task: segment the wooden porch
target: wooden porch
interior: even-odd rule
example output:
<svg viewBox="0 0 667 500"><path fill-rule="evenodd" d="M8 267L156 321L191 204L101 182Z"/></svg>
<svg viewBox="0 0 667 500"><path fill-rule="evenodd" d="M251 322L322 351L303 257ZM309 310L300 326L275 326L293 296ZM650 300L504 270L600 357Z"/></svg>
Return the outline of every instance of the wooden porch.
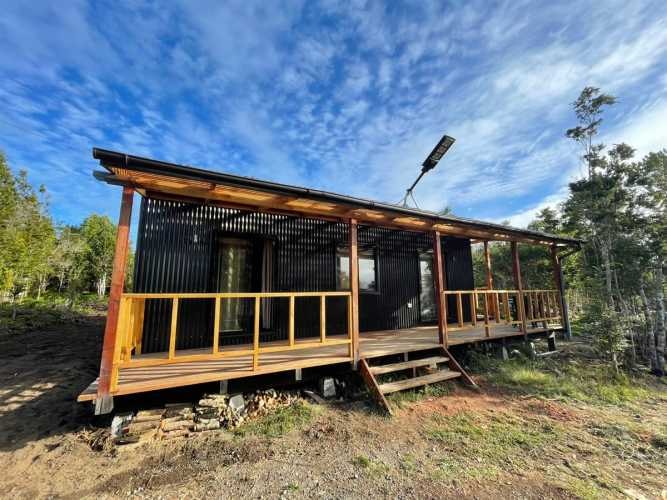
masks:
<svg viewBox="0 0 667 500"><path fill-rule="evenodd" d="M225 357L210 360L211 349L178 350L178 358L195 360L169 363L164 357L164 353L143 354L136 357L137 366L127 366L119 369L114 395L123 395L280 372L306 368L352 362L349 352L349 343L346 335L327 336L328 345L313 345L310 339L295 342L295 348L290 349L288 341L271 342L262 347L268 351L259 354L255 369L252 343L227 347ZM366 359L401 353L441 348L437 326L422 326L408 329L361 332L359 336L359 356ZM504 323L492 324L487 328L482 318L481 324L474 326L469 322L462 327L448 332L448 347L513 337L522 337L524 334L519 326ZM562 328L560 323L549 322L546 326L542 324L530 323L527 329L527 336ZM78 397L78 402L95 400L97 393L97 379ZM208 358L200 361L196 357ZM311 346L301 348L300 344Z"/></svg>

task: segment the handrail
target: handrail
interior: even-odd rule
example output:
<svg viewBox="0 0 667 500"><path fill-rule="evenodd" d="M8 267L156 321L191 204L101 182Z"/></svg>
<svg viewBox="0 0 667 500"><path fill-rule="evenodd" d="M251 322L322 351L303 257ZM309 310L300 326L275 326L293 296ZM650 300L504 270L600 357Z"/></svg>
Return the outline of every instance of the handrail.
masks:
<svg viewBox="0 0 667 500"><path fill-rule="evenodd" d="M454 326L448 325L446 319L443 325L446 340L449 332L469 330L477 327L479 323L483 324L486 337L490 337L490 329L498 326L519 325L525 335L529 324L542 323L544 329L548 328L549 324L557 321L563 325L563 316L561 299L559 290L547 289L521 290L488 289L476 289L472 290L441 290L444 299L444 317L448 318L449 305L446 297L455 295L455 321ZM464 298L468 309L470 320L466 321L464 310Z"/></svg>
<svg viewBox="0 0 667 500"><path fill-rule="evenodd" d="M252 372L259 368L260 354L336 345L349 345L348 356L352 361L354 350L350 313L351 291L324 291L322 292L263 292L215 293L126 293L121 296L118 326L112 371L111 392L116 389L121 368L136 368L196 361L216 360L228 357L237 357L252 356ZM176 347L177 343L179 312L179 303L184 299L214 300L214 318L213 343L210 353L205 353L178 355ZM221 313L221 302L227 299L254 299L254 308L252 349L241 349L233 347L221 350L219 346L219 328ZM172 302L168 350L165 357L140 358L146 300L168 300ZM262 347L260 343L260 329L261 299L287 298L289 303L288 334L287 345L274 345ZM317 341L296 341L294 336L295 326L295 299L305 297L319 297L320 324ZM348 304L346 308L348 329L346 338L327 339L326 324L326 297L346 297Z"/></svg>

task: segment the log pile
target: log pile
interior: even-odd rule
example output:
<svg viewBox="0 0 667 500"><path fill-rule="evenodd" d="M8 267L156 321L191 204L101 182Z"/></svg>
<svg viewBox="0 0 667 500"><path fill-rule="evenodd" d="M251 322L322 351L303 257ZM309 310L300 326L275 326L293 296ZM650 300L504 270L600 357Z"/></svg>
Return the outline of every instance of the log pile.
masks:
<svg viewBox="0 0 667 500"><path fill-rule="evenodd" d="M234 429L249 420L265 416L279 409L293 404L302 399L296 392L279 392L273 389L257 391L249 395L238 394L231 396L223 394L207 394L194 405L189 403L167 404L164 409L143 410L134 415L116 416L112 428L117 444L135 443L153 439L170 439L189 436L193 433L223 429Z"/></svg>
<svg viewBox="0 0 667 500"><path fill-rule="evenodd" d="M160 439L170 439L178 437L187 437L194 428L194 414L192 405L188 403L180 403L178 404L169 404L165 405L165 409L160 426L160 430L159 435Z"/></svg>

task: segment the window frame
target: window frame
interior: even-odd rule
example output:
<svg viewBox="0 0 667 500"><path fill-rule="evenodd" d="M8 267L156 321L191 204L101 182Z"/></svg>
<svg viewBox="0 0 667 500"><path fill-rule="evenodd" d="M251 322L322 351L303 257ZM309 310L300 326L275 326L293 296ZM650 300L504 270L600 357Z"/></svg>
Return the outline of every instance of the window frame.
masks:
<svg viewBox="0 0 667 500"><path fill-rule="evenodd" d="M359 282L359 293L380 295L379 278L379 252L377 246L368 246L359 249L357 256L358 266L359 268L362 257L371 257L374 265L374 276L375 288L362 288ZM342 291L345 290L350 290L341 288L340 283L340 261L339 256L343 256L347 257L349 262L349 247L345 246L336 246L335 249L335 272L336 290Z"/></svg>

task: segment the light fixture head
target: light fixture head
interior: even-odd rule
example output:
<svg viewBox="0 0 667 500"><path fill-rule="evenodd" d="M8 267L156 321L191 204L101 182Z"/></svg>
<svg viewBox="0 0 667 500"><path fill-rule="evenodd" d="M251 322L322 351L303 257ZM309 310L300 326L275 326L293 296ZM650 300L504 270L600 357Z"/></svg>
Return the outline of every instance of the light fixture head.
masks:
<svg viewBox="0 0 667 500"><path fill-rule="evenodd" d="M434 168L440 160L447 152L451 147L456 140L452 137L444 134L438 143L427 157L422 164L422 174Z"/></svg>

